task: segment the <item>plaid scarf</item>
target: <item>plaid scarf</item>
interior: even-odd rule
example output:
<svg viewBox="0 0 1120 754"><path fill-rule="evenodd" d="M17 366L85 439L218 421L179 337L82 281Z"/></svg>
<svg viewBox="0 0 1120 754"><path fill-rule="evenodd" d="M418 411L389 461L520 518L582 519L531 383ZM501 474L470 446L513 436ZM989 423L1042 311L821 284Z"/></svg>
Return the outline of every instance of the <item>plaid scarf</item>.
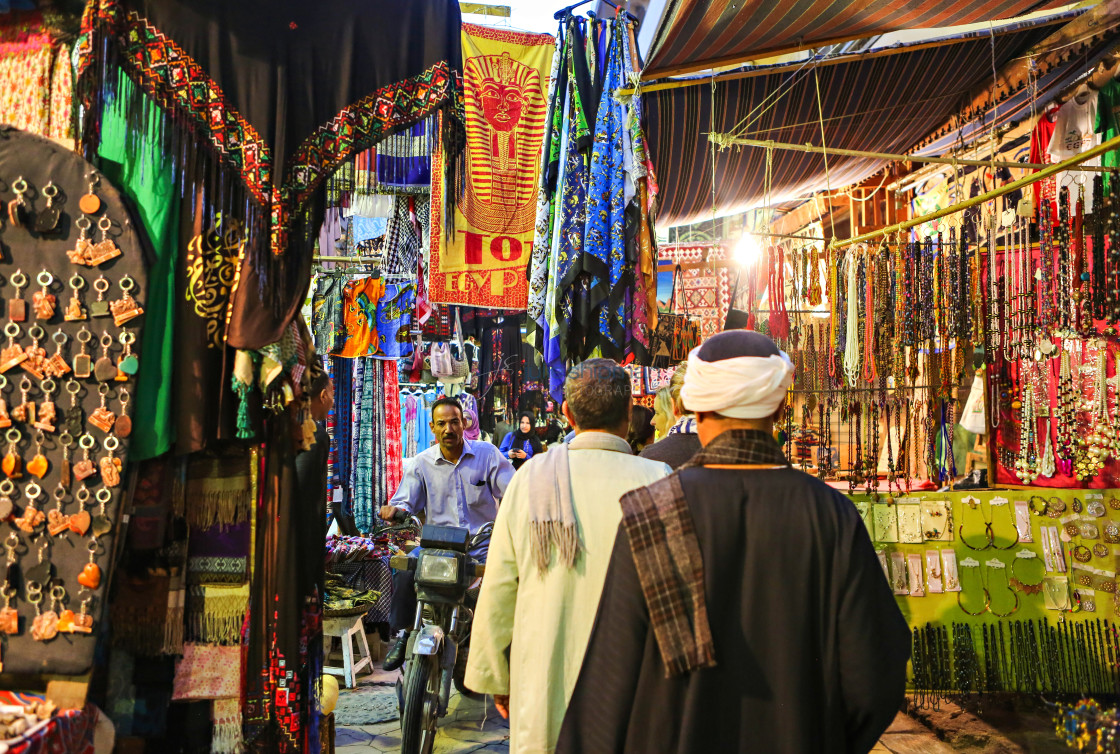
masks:
<svg viewBox="0 0 1120 754"><path fill-rule="evenodd" d="M637 571L667 677L714 666L716 660L705 600L703 562L691 515L678 472L649 486L630 492L621 499L624 526L628 535ZM733 430L722 434L697 454L684 468L708 465L749 465L762 464L789 465L780 447L769 433L753 430Z"/></svg>

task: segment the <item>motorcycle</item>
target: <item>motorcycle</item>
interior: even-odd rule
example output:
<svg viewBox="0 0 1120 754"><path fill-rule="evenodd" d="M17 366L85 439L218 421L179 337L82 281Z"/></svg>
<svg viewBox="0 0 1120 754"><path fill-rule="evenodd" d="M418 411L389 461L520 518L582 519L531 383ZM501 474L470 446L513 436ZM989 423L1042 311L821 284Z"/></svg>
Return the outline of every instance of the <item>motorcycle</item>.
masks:
<svg viewBox="0 0 1120 754"><path fill-rule="evenodd" d="M401 722L403 754L429 754L433 750L438 720L447 713L452 683L463 693L469 694L462 682L473 614L467 603L470 597L477 599L478 583L486 567L472 559L469 553L490 538L494 524L486 524L472 537L466 528L426 525L421 529L420 552L416 559L400 554L389 559L391 567L398 570L413 570L417 598L416 618L407 640L404 670L397 683Z"/></svg>

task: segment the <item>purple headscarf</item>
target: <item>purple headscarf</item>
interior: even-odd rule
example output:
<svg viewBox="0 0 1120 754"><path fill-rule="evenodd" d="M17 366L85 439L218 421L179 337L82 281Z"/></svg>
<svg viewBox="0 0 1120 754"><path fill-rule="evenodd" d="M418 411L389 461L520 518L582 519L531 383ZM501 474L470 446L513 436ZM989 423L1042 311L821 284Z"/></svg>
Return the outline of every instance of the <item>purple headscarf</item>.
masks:
<svg viewBox="0 0 1120 754"><path fill-rule="evenodd" d="M467 440L474 441L479 439L481 435L477 414L471 409L467 408L463 410L465 423L469 424L470 428L464 430L464 437Z"/></svg>

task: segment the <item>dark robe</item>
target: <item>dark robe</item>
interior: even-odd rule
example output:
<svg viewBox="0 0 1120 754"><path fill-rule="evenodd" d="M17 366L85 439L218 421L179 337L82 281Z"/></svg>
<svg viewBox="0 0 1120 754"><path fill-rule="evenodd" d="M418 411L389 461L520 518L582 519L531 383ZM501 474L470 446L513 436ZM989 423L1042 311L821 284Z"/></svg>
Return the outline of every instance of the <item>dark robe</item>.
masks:
<svg viewBox="0 0 1120 754"><path fill-rule="evenodd" d="M702 447L698 434L678 432L667 435L661 440L646 447L639 453L640 457L665 463L673 469L678 469L693 457Z"/></svg>
<svg viewBox="0 0 1120 754"><path fill-rule="evenodd" d="M736 471L691 467L679 472L704 560L705 592L717 666L667 679L650 621L627 535L620 528L588 649L559 738L557 754L728 752L779 754L863 753L869 751L897 713L903 698L911 635L886 581L866 530L853 504L820 481L794 469Z"/></svg>

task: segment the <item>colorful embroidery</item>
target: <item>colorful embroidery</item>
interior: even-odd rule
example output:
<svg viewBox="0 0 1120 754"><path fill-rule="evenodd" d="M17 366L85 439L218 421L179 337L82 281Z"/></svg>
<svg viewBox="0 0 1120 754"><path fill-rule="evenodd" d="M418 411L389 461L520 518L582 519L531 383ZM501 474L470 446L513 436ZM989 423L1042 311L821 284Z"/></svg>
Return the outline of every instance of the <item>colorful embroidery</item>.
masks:
<svg viewBox="0 0 1120 754"><path fill-rule="evenodd" d="M341 111L300 143L279 189L272 187L272 158L269 147L252 126L228 103L221 89L180 46L132 11L123 16L118 0L101 0L87 8L77 46L79 51L78 74L87 107L92 103L92 92L99 84L86 79L93 73L96 53L95 36L106 33L120 46L122 65L143 91L164 107L182 113L200 129L222 161L237 169L248 191L261 206L270 209L273 253L280 254L286 248L290 225L325 178L357 152L368 148L392 133L432 114L450 99L458 117L462 111L455 95L461 88L458 77L447 62L439 62L417 76L380 88Z"/></svg>

